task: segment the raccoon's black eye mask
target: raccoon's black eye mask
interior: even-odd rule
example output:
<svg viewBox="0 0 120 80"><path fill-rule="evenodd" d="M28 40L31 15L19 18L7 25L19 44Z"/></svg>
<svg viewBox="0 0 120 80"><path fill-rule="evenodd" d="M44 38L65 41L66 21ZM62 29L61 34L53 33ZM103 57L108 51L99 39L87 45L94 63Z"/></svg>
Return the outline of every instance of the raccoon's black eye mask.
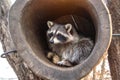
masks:
<svg viewBox="0 0 120 80"><path fill-rule="evenodd" d="M53 33L49 33L48 36L50 39L53 35Z"/></svg>
<svg viewBox="0 0 120 80"><path fill-rule="evenodd" d="M58 34L56 35L58 40L62 41L60 42L65 42L67 39L68 38L60 34Z"/></svg>

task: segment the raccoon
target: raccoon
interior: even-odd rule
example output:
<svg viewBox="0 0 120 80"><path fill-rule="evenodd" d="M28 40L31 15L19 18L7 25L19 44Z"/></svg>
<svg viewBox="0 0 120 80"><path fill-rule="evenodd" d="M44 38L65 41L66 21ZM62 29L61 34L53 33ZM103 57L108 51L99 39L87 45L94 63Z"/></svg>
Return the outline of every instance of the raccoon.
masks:
<svg viewBox="0 0 120 80"><path fill-rule="evenodd" d="M78 34L72 25L73 24L60 24L50 21L48 21L47 24L49 28L47 31L47 36L49 44L50 42L50 47L52 51L52 56L57 55L59 59L55 62L55 63L62 66L73 66L81 63L90 55L91 51L92 50L94 45L93 41L89 38L87 38L81 35L78 35ZM53 56L52 58L54 58Z"/></svg>

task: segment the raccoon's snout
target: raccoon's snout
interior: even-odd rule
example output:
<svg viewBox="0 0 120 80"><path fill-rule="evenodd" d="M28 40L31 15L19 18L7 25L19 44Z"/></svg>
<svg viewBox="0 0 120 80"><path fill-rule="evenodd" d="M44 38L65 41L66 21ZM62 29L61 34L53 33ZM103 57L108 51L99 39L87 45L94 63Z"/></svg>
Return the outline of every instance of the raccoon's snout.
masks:
<svg viewBox="0 0 120 80"><path fill-rule="evenodd" d="M53 40L49 40L50 45L51 44L54 44L54 41Z"/></svg>

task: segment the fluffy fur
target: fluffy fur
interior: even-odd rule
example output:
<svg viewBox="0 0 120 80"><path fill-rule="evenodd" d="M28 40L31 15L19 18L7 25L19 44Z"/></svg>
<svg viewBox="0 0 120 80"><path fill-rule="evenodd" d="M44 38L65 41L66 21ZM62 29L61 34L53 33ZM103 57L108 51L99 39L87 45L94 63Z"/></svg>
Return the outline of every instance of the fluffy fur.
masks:
<svg viewBox="0 0 120 80"><path fill-rule="evenodd" d="M88 55L89 56L94 45L93 41L89 38L87 38L83 36L78 35L76 31L72 25L70 24L63 24L65 25L55 23L51 21L48 21L47 23L49 28L47 32L48 41L50 44L50 46L52 50L52 57L50 58L55 58L54 57L54 55L57 55L58 57L59 59L58 60L54 62L54 59L53 60L53 63L64 66L71 66L82 63L86 58L87 60ZM55 59L57 59L57 57L56 57ZM49 56L49 53L48 54Z"/></svg>

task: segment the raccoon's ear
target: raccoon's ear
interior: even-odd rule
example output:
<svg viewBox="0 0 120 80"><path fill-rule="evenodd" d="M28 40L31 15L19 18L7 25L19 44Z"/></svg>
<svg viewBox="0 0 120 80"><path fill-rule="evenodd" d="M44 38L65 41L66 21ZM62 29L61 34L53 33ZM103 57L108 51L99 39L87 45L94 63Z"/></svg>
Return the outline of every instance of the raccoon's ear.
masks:
<svg viewBox="0 0 120 80"><path fill-rule="evenodd" d="M69 32L72 30L72 25L70 24L66 24L65 27L68 33Z"/></svg>
<svg viewBox="0 0 120 80"><path fill-rule="evenodd" d="M50 29L54 24L52 21L47 21L47 24Z"/></svg>

